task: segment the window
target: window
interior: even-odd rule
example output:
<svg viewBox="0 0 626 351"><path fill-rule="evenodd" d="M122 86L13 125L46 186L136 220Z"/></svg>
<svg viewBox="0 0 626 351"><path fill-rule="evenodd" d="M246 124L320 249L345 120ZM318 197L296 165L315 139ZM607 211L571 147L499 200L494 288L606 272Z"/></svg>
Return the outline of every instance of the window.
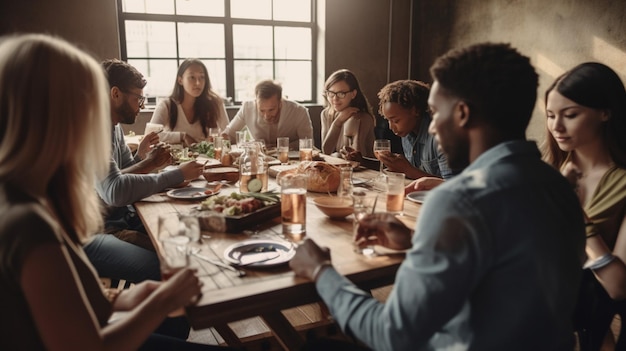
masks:
<svg viewBox="0 0 626 351"><path fill-rule="evenodd" d="M231 97L236 104L254 98L254 87L259 80L274 79L282 83L284 97L303 102L314 101L316 67L314 39L316 35L315 10L315 0L118 0L119 23L122 58L142 72L148 81L144 94L148 96L164 97L169 96L174 85L178 66L186 58L199 58L207 67L212 86L222 97Z"/></svg>

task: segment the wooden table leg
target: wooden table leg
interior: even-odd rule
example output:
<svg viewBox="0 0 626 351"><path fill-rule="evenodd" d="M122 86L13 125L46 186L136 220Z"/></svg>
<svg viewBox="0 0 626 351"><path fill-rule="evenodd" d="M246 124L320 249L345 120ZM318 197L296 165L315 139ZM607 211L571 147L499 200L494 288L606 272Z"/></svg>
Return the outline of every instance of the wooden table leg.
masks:
<svg viewBox="0 0 626 351"><path fill-rule="evenodd" d="M282 313L281 311L265 313L261 316L272 331L274 335L283 348L287 350L298 350L302 348L304 344L304 340Z"/></svg>
<svg viewBox="0 0 626 351"><path fill-rule="evenodd" d="M220 335L228 346L239 347L243 347L243 344L239 338L227 324L221 324L223 325L218 325L214 326L215 329Z"/></svg>

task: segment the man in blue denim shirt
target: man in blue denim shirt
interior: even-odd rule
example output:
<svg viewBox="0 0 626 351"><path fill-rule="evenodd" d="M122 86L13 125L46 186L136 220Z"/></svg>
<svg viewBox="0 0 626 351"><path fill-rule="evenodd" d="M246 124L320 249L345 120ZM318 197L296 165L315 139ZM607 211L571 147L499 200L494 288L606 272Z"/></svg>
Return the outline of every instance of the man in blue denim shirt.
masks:
<svg viewBox="0 0 626 351"><path fill-rule="evenodd" d="M429 129L435 136L453 169L464 169L461 173L438 187L427 196L421 209L414 233L393 216L385 213L372 214L361 221L356 240L372 236L378 237L372 243L395 249L409 249L397 273L394 286L386 302L381 303L340 275L332 266L329 249L319 247L311 240L304 241L290 264L296 274L316 281L317 290L342 329L376 350L573 350L574 342L571 321L580 280L585 238L583 216L577 199L569 184L558 172L542 161L536 144L525 140L525 132L536 100L537 76L529 60L507 44L480 44L452 51L439 58L431 68L434 81L428 101L433 113L433 120Z"/></svg>
<svg viewBox="0 0 626 351"><path fill-rule="evenodd" d="M446 157L439 148L434 136L428 133L428 128L432 119L430 115L427 101L430 87L425 83L411 80L401 80L388 84L379 91L379 112L388 122L393 133L401 137L404 156L396 154L381 154L380 159L390 171L405 173L407 178L414 179L429 176L433 176L445 179L449 179L453 174L447 163Z"/></svg>

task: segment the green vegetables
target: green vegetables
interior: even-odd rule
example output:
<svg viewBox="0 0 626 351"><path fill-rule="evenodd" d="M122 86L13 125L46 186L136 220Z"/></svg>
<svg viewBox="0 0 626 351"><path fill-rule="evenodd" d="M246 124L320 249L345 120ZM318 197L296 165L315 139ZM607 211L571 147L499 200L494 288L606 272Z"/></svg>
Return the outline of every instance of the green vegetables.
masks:
<svg viewBox="0 0 626 351"><path fill-rule="evenodd" d="M214 158L215 156L215 149L213 143L212 143L205 141L201 141L201 142L193 144L189 148L192 152L208 156L210 158Z"/></svg>

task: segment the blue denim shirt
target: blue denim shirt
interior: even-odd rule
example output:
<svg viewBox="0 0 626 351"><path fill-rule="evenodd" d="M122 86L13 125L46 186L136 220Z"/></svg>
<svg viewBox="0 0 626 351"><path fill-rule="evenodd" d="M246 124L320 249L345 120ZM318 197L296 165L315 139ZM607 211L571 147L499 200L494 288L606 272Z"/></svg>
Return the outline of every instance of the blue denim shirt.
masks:
<svg viewBox="0 0 626 351"><path fill-rule="evenodd" d="M540 154L534 142L513 141L500 144L485 152L461 173L430 192L421 208L411 246L397 273L394 286L386 302L382 303L355 286L332 267L322 271L317 283L317 290L344 331L353 335L375 350L573 350L573 335L571 322L580 278L585 239L583 217L577 198L566 180L555 170L540 159Z"/></svg>
<svg viewBox="0 0 626 351"><path fill-rule="evenodd" d="M406 136L401 138L402 145L405 158L416 168L424 172L441 177L447 180L453 176L453 172L448 165L446 156L442 152L438 151L438 144L433 135L428 133L429 125L432 119L430 115L425 114L420 123L418 134L412 132Z"/></svg>

